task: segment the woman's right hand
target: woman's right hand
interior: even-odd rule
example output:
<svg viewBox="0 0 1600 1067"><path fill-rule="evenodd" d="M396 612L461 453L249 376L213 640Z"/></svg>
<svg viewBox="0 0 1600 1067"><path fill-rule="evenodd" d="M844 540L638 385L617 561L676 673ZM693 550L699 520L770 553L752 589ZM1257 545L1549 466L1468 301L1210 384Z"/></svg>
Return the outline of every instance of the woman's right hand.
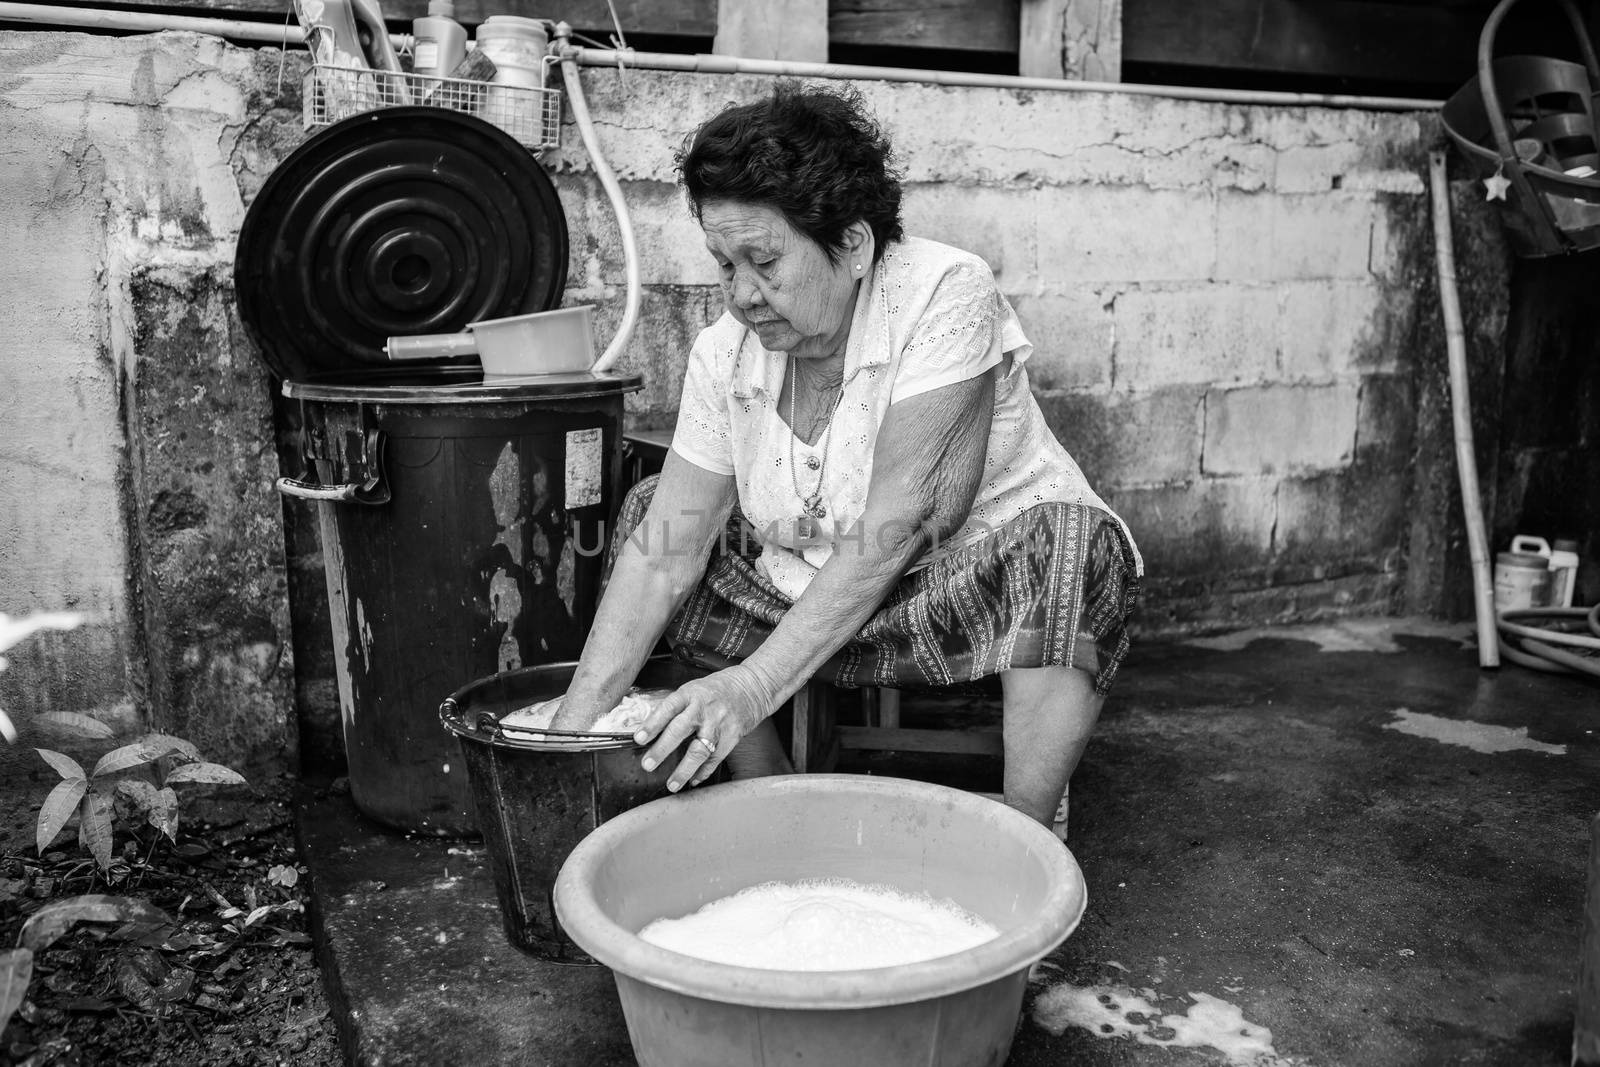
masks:
<svg viewBox="0 0 1600 1067"><path fill-rule="evenodd" d="M645 771L652 771L682 746L685 751L666 785L674 793L689 785L698 785L708 778L742 739L775 710L778 700L749 666L735 665L688 682L657 704L635 735L635 744L653 744L640 760Z"/></svg>

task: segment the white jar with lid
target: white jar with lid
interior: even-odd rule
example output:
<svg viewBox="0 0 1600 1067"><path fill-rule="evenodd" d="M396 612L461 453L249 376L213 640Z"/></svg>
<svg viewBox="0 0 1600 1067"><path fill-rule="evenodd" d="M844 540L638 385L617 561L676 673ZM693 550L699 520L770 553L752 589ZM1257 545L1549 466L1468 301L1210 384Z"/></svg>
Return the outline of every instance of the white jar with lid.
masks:
<svg viewBox="0 0 1600 1067"><path fill-rule="evenodd" d="M543 89L548 37L542 20L508 15L495 15L487 18L478 26L475 36L476 49L494 63L496 72L486 95L480 117L502 128L525 145L538 144L543 103L539 93L523 91Z"/></svg>
<svg viewBox="0 0 1600 1067"><path fill-rule="evenodd" d="M475 39L478 49L495 62L497 71L493 82L528 88L543 88L543 61L548 49L548 36L541 20L516 16L497 15L488 17L477 29Z"/></svg>

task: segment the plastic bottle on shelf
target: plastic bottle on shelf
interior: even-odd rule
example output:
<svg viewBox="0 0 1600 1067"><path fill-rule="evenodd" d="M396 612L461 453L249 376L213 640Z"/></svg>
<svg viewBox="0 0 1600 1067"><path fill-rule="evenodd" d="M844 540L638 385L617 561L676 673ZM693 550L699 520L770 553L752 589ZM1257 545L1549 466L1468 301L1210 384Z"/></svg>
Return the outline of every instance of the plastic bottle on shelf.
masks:
<svg viewBox="0 0 1600 1067"><path fill-rule="evenodd" d="M1551 605L1557 607L1571 607L1573 603L1579 559L1577 552L1578 544L1576 540L1558 538L1553 541L1550 555L1551 583Z"/></svg>
<svg viewBox="0 0 1600 1067"><path fill-rule="evenodd" d="M466 57L467 32L454 18L453 0L429 0L427 15L414 20L413 72L417 74L432 77L449 76Z"/></svg>

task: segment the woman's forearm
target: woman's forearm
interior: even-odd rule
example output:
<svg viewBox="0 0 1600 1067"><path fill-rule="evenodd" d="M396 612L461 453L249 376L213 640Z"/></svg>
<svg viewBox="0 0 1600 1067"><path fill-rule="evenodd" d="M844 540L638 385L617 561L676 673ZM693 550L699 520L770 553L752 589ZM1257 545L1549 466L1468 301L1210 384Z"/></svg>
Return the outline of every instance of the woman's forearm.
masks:
<svg viewBox="0 0 1600 1067"><path fill-rule="evenodd" d="M620 552L562 707L560 721L586 725L616 705L633 681L671 617L689 593L705 568L705 555L690 553L649 555L630 540Z"/></svg>
<svg viewBox="0 0 1600 1067"><path fill-rule="evenodd" d="M734 502L733 477L705 471L673 452L669 454L649 508L619 552L574 676L553 725L560 729L584 729L615 706L635 678L671 618L701 578L714 543L722 531Z"/></svg>

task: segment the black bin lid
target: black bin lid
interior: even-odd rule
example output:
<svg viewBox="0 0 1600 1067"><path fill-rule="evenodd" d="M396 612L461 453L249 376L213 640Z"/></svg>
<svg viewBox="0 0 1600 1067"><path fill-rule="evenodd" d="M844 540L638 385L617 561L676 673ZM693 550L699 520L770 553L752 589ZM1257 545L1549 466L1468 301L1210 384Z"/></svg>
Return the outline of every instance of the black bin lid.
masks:
<svg viewBox="0 0 1600 1067"><path fill-rule="evenodd" d="M557 308L565 288L568 246L566 221L555 187L535 156L499 128L471 115L433 107L397 107L362 113L321 130L292 152L270 175L246 213L236 250L235 281L241 318L270 368L285 380L392 366L382 349L388 336L462 331L471 322ZM474 362L458 356L439 365Z"/></svg>

